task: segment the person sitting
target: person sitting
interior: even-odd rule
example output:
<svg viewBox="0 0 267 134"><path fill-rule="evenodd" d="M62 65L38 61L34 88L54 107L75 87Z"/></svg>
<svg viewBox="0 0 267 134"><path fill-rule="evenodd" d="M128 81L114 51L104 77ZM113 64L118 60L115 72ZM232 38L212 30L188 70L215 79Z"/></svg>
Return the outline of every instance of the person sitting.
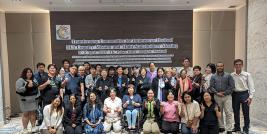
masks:
<svg viewBox="0 0 267 134"><path fill-rule="evenodd" d="M82 134L82 111L81 107L77 102L77 98L75 94L71 94L69 97L69 105L67 105L65 106L65 110L63 119L63 123L65 131L65 134Z"/></svg>
<svg viewBox="0 0 267 134"><path fill-rule="evenodd" d="M84 120L86 124L85 124L84 128L85 130L85 134L98 134L103 132L103 125L101 121L102 121L103 117L102 105L98 98L97 97L96 93L92 92L89 94L88 101L84 107Z"/></svg>
<svg viewBox="0 0 267 134"><path fill-rule="evenodd" d="M104 106L103 110L106 115L105 117L104 126L104 131L106 132L110 132L111 128L112 126L115 133L119 133L121 130L122 129L121 124L121 117L120 115L122 111L122 102L120 98L116 97L116 93L115 89L111 89L110 92L110 97L106 98L104 102Z"/></svg>
<svg viewBox="0 0 267 134"><path fill-rule="evenodd" d="M128 94L123 96L123 101L122 99L123 104L123 108L125 108L126 112L125 112L126 114L128 126L128 129L135 129L137 116L139 111L139 109L141 106L142 101L140 95L138 94L134 94L134 85L130 84L128 87Z"/></svg>
<svg viewBox="0 0 267 134"><path fill-rule="evenodd" d="M181 119L181 130L182 134L194 134L198 133L199 118L201 114L200 109L199 103L194 100L193 99L191 93L190 93L186 91L182 95L182 103L180 115Z"/></svg>
<svg viewBox="0 0 267 134"><path fill-rule="evenodd" d="M53 99L51 104L45 106L43 111L44 119L41 126L40 125L40 130L41 134L63 134L62 120L63 118L64 113L64 109L62 105L62 97L58 95Z"/></svg>
<svg viewBox="0 0 267 134"><path fill-rule="evenodd" d="M147 98L143 103L143 110L142 108L143 114L143 121L144 119L143 130L144 134L148 134L152 133L155 134L159 134L160 132L159 126L158 124L160 117L159 113L160 111L160 101L158 99L154 98L154 93L152 89L150 89L147 93Z"/></svg>
<svg viewBox="0 0 267 134"><path fill-rule="evenodd" d="M167 96L167 101L165 102L161 102L160 109L160 110L162 117L162 132L164 133L168 133L177 134L178 132L178 122L180 121L179 118L179 110L180 103L177 102L179 101L174 101L174 94L171 92L169 92Z"/></svg>

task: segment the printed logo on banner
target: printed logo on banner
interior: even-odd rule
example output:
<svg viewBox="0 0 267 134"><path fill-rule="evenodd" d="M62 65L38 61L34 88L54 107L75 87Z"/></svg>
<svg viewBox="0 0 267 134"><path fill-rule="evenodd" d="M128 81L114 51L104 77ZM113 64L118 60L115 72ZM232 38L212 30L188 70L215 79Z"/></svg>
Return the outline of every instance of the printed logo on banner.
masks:
<svg viewBox="0 0 267 134"><path fill-rule="evenodd" d="M56 39L59 40L71 40L71 32L70 25L56 25Z"/></svg>

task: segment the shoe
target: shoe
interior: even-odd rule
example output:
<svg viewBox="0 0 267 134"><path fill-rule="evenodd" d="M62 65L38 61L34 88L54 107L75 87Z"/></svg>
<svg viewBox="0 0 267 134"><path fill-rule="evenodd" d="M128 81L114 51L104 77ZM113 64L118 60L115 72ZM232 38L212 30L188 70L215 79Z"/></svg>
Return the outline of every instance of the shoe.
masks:
<svg viewBox="0 0 267 134"><path fill-rule="evenodd" d="M32 127L31 131L32 133L36 133L39 132L39 128L35 126L36 127Z"/></svg>
<svg viewBox="0 0 267 134"><path fill-rule="evenodd" d="M22 134L29 134L29 131L27 129L23 129L21 133Z"/></svg>
<svg viewBox="0 0 267 134"><path fill-rule="evenodd" d="M243 134L249 134L249 131L243 131Z"/></svg>
<svg viewBox="0 0 267 134"><path fill-rule="evenodd" d="M241 130L239 129L234 128L232 131L233 132L241 132Z"/></svg>
<svg viewBox="0 0 267 134"><path fill-rule="evenodd" d="M225 130L225 128L219 128L219 132L224 132Z"/></svg>
<svg viewBox="0 0 267 134"><path fill-rule="evenodd" d="M232 134L232 131L227 131L227 134Z"/></svg>

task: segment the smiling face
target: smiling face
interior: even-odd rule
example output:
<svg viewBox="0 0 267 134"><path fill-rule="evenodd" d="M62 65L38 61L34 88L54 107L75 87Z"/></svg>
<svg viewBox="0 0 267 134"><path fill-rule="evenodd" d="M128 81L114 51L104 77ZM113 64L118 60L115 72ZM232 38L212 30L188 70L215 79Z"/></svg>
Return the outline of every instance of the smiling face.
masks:
<svg viewBox="0 0 267 134"><path fill-rule="evenodd" d="M27 70L26 77L27 79L31 79L32 75L33 75L31 71L32 70Z"/></svg>
<svg viewBox="0 0 267 134"><path fill-rule="evenodd" d="M117 70L117 74L120 75L122 75L123 71L122 67L119 67Z"/></svg>
<svg viewBox="0 0 267 134"><path fill-rule="evenodd" d="M52 74L56 74L56 70L55 66L51 66L48 70L49 73Z"/></svg>
<svg viewBox="0 0 267 134"><path fill-rule="evenodd" d="M236 62L234 65L236 71L242 71L243 65L244 64L240 61L241 62Z"/></svg>
<svg viewBox="0 0 267 134"><path fill-rule="evenodd" d="M77 67L76 66L72 66L71 68L70 66L70 72L73 76L74 75L77 73Z"/></svg>
<svg viewBox="0 0 267 134"><path fill-rule="evenodd" d="M188 59L184 59L183 63L182 63L184 67L189 67L190 65L190 61Z"/></svg>
<svg viewBox="0 0 267 134"><path fill-rule="evenodd" d="M154 98L154 94L153 90L149 90L147 93L147 97L150 101L151 100Z"/></svg>
<svg viewBox="0 0 267 134"><path fill-rule="evenodd" d="M154 72L155 71L155 67L156 68L154 63L150 63L149 66L150 72Z"/></svg>
<svg viewBox="0 0 267 134"><path fill-rule="evenodd" d="M174 100L174 96L173 93L170 92L167 97L168 101L173 101Z"/></svg>
<svg viewBox="0 0 267 134"><path fill-rule="evenodd" d="M224 70L224 64L222 63L217 63L216 68L218 73L222 73Z"/></svg>
<svg viewBox="0 0 267 134"><path fill-rule="evenodd" d="M91 102L95 102L96 100L96 94L94 93L90 93L90 94L89 98Z"/></svg>
<svg viewBox="0 0 267 134"><path fill-rule="evenodd" d="M128 90L129 95L133 95L134 94L134 90L133 86L130 86L129 85Z"/></svg>
<svg viewBox="0 0 267 134"><path fill-rule="evenodd" d="M54 108L57 108L61 103L60 97L59 99L57 96L57 98L53 100L52 104Z"/></svg>
<svg viewBox="0 0 267 134"><path fill-rule="evenodd" d="M187 72L184 70L182 70L180 74L180 75L182 79L186 78Z"/></svg>
<svg viewBox="0 0 267 134"><path fill-rule="evenodd" d="M190 95L186 94L185 93L184 98L185 102L187 103L191 103L192 99Z"/></svg>
<svg viewBox="0 0 267 134"><path fill-rule="evenodd" d="M159 76L157 77L163 77L164 72L163 69L158 69L157 75Z"/></svg>
<svg viewBox="0 0 267 134"><path fill-rule="evenodd" d="M72 95L71 97L70 95L70 100L71 104L75 104L76 103L76 99L74 95Z"/></svg>
<svg viewBox="0 0 267 134"><path fill-rule="evenodd" d="M205 92L203 96L205 102L210 102L211 101L211 97L210 93L206 92Z"/></svg>

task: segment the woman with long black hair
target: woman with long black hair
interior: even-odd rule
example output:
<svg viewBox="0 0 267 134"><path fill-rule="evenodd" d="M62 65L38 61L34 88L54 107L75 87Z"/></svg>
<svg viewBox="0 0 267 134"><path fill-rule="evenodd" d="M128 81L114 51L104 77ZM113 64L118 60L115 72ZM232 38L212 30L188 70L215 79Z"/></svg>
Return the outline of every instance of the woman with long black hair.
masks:
<svg viewBox="0 0 267 134"><path fill-rule="evenodd" d="M38 129L35 127L36 117L35 111L38 109L38 103L39 93L37 80L34 79L32 70L29 68L24 68L22 72L20 77L16 82L16 92L19 96L20 108L23 113L22 116L22 122L24 130L23 130L22 134L24 134L28 133L27 126L30 120L32 128L31 132L36 132Z"/></svg>
<svg viewBox="0 0 267 134"><path fill-rule="evenodd" d="M201 110L201 114L200 119L201 117L200 126L200 134L219 134L218 120L221 116L221 114L220 109L218 105L215 101L212 95L208 92L204 92L202 96L203 100L202 98Z"/></svg>
<svg viewBox="0 0 267 134"><path fill-rule="evenodd" d="M75 94L71 94L69 97L69 105L65 105L65 111L63 121L64 128L65 130L65 134L82 134L82 109L80 104L78 103L77 102L77 98Z"/></svg>
<svg viewBox="0 0 267 134"><path fill-rule="evenodd" d="M84 119L85 123L86 123L84 127L85 131L86 134L99 134L103 132L103 126L102 122L101 122L103 118L103 114L102 105L98 98L97 97L96 93L92 92L89 94L88 101L85 105L83 110L84 114Z"/></svg>
<svg viewBox="0 0 267 134"><path fill-rule="evenodd" d="M45 106L43 112L44 117L42 125L40 126L40 130L41 134L63 134L63 127L62 122L64 113L64 109L62 105L62 97L58 95L53 99L51 104Z"/></svg>

